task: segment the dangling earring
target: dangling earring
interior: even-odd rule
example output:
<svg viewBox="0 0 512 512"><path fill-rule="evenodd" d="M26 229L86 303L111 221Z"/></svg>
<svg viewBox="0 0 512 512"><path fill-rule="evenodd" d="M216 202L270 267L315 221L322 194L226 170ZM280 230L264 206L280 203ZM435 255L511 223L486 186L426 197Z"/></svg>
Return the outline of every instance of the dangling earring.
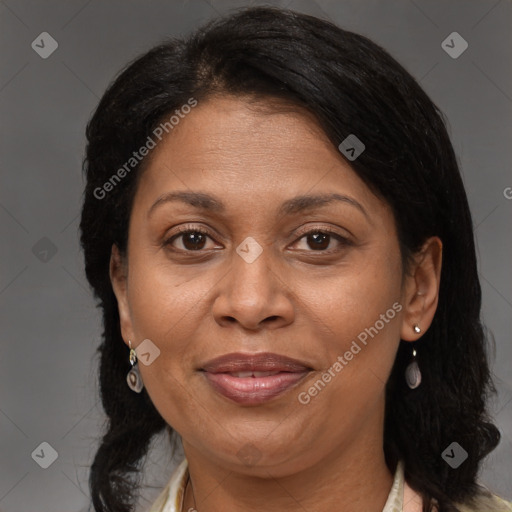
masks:
<svg viewBox="0 0 512 512"><path fill-rule="evenodd" d="M420 385L422 377L421 372L416 359L416 350L414 347L412 354L413 358L410 364L406 367L405 374L405 379L407 384L410 389L415 389ZM421 333L420 327L416 324L413 328L416 333Z"/></svg>
<svg viewBox="0 0 512 512"><path fill-rule="evenodd" d="M144 386L141 376L138 369L137 360L137 355L135 350L131 346L131 341L129 341L130 350L129 357L129 361L132 367L128 373L126 378L128 386L135 392L140 393Z"/></svg>

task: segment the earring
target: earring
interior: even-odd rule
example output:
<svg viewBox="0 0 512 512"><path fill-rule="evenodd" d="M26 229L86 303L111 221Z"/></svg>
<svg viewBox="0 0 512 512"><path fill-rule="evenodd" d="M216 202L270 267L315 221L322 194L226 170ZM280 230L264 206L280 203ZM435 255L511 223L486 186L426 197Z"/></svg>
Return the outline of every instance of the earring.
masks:
<svg viewBox="0 0 512 512"><path fill-rule="evenodd" d="M416 359L416 351L413 347L413 353L412 351L413 358L411 363L406 367L405 374L405 379L407 384L410 389L415 389L420 385L422 377L421 372Z"/></svg>
<svg viewBox="0 0 512 512"><path fill-rule="evenodd" d="M141 376L138 369L137 360L137 355L135 350L131 346L131 341L129 340L130 351L129 356L129 361L132 367L128 373L126 378L128 386L135 392L140 393L144 386Z"/></svg>
<svg viewBox="0 0 512 512"><path fill-rule="evenodd" d="M415 324L413 328L414 332L418 334L421 333L421 330L418 324Z"/></svg>

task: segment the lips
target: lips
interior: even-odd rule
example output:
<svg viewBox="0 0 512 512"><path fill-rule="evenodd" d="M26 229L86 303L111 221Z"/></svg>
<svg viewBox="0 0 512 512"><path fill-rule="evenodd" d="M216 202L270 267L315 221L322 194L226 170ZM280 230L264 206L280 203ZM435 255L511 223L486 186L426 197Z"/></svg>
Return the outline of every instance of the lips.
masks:
<svg viewBox="0 0 512 512"><path fill-rule="evenodd" d="M281 373L278 371L254 371L248 370L250 371L232 372L227 372L231 375L235 377L242 378L247 378L249 377L258 378L270 376Z"/></svg>
<svg viewBox="0 0 512 512"><path fill-rule="evenodd" d="M270 353L249 354L234 353L221 356L205 363L199 368L214 391L239 404L248 405L257 405L272 399L297 385L312 369L307 363L281 355Z"/></svg>
<svg viewBox="0 0 512 512"><path fill-rule="evenodd" d="M265 353L250 354L236 353L227 354L208 361L201 366L202 370L213 373L227 373L249 371L254 371L263 372L267 371L276 372L298 372L310 369L306 363L284 356L272 353L265 352Z"/></svg>

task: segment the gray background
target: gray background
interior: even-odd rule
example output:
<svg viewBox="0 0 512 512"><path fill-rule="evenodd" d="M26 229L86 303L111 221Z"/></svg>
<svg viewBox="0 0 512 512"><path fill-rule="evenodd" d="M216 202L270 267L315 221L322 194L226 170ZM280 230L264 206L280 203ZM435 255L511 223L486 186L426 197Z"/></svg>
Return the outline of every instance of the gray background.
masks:
<svg viewBox="0 0 512 512"><path fill-rule="evenodd" d="M0 266L0 512L75 512L87 508L88 500L87 474L104 419L97 395L95 349L99 341L100 319L85 279L77 231L83 184L81 173L85 124L113 75L128 61L169 35L183 35L204 21L232 8L262 2L188 0L184 1L60 1L0 0L0 109L1 115ZM484 303L483 316L497 343L492 368L500 393L491 407L503 435L502 444L487 458L480 480L496 493L512 500L512 349L510 341L512 297L511 273L512 239L510 232L512 201L505 197L506 188L512 186L510 141L512 110L511 36L512 6L510 0L453 1L287 0L272 3L330 19L344 28L364 34L387 49L419 80L426 91L447 115L453 143L460 161L474 218ZM172 467L164 440L156 439L148 461L141 509L146 507L169 477ZM58 459L47 469L42 469L30 456L41 442L48 442L58 453ZM470 44L458 59L450 58L440 43L455 30ZM42 59L30 45L43 32L49 32L60 46L48 59Z"/></svg>

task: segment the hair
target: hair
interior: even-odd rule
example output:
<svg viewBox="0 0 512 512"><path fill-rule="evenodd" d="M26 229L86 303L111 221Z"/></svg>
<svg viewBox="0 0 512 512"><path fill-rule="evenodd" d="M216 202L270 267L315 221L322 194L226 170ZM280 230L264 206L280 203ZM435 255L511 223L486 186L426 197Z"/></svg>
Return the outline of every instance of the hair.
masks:
<svg viewBox="0 0 512 512"><path fill-rule="evenodd" d="M130 211L144 162L136 166L101 201L95 194L147 139L162 120L193 97L199 102L221 95L255 98L269 104L276 100L311 112L336 148L350 134L354 134L367 146L357 159L348 163L366 185L392 208L403 261L420 249L427 237L438 236L443 242L443 264L438 305L431 327L423 334L417 359L423 376L422 386L413 390L406 386L403 372L410 361L410 344L401 341L386 389L386 407L383 446L387 464L392 469L403 458L407 482L424 498L424 512L436 501L440 512L458 511L457 503L470 503L482 490L476 481L481 460L498 445L500 434L487 415L486 400L495 390L490 376L485 333L480 317L481 297L471 216L461 176L442 113L408 72L382 48L365 37L340 28L329 22L288 10L266 7L246 8L208 23L186 38L167 40L130 63L107 89L86 128L87 144L83 165L86 181L80 227L86 275L104 316L99 373L101 399L108 421L92 465L89 482L93 505L97 512L129 512L138 496L136 481L152 437L166 429L173 438L173 430L158 413L145 389L139 394L131 392L125 381L129 369L128 352L121 335L118 308L109 277L109 262L113 243L126 256ZM440 455L455 440L470 454L458 469L451 469Z"/></svg>

